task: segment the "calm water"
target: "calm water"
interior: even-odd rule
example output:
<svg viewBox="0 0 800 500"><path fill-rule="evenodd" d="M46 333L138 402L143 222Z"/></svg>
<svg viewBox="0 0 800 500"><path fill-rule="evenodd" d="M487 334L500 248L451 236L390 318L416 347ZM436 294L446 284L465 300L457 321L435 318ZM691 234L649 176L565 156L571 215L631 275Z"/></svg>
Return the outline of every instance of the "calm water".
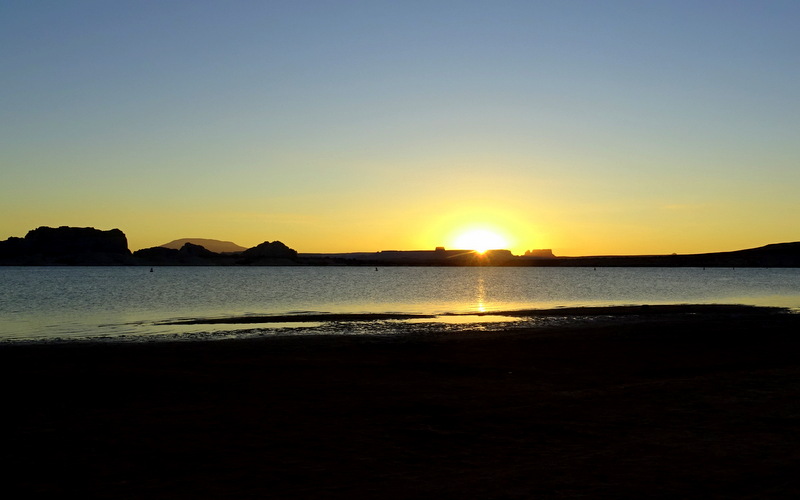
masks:
<svg viewBox="0 0 800 500"><path fill-rule="evenodd" d="M405 267L376 269L367 267L157 267L153 270L137 267L0 267L0 340L97 338L154 338L165 335L250 335L286 329L289 325L166 326L157 322L183 318L314 313L392 312L434 314L480 312L559 307L564 306L675 303L735 303L800 308L800 269L593 268L435 268ZM308 332L359 332L378 326L300 323L290 326ZM469 315L458 322L486 321ZM437 320L440 324L457 322L451 316Z"/></svg>

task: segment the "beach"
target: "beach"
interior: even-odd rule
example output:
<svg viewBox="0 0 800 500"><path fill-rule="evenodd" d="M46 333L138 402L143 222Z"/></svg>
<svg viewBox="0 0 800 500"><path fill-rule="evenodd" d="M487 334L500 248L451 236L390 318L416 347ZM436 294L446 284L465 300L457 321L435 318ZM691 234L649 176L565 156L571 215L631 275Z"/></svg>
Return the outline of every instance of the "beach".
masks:
<svg viewBox="0 0 800 500"><path fill-rule="evenodd" d="M95 342L9 344L0 345L0 367L4 381L3 448L4 489L21 491L19 498L78 496L85 498L403 498L797 498L800 489L800 315L772 311L729 308L712 313L673 309L659 314L633 309L606 321L536 329L386 336L355 335L303 336L210 341L131 343Z"/></svg>

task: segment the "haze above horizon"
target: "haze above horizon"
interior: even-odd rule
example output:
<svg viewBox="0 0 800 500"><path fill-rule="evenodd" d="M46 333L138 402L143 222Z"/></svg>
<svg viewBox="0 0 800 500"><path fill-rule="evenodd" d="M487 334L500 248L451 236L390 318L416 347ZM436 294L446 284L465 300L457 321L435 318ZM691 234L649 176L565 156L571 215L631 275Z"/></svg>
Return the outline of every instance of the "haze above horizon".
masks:
<svg viewBox="0 0 800 500"><path fill-rule="evenodd" d="M800 240L800 99L796 90L800 75L800 3L791 1L741 2L542 1L326 2L215 2L204 0L161 3L83 1L50 3L10 0L0 5L0 111L0 241L43 225L122 229L134 250L188 236L233 241L246 247L277 239L302 252L338 252L451 247L467 234L490 233L517 255L528 249L551 248L558 255L658 254L716 252Z"/></svg>

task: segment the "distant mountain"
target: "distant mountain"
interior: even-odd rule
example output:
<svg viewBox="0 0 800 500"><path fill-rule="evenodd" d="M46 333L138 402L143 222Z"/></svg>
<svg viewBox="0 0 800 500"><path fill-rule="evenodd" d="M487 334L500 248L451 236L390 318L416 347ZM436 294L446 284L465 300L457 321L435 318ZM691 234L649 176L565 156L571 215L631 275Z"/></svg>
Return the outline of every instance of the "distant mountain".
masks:
<svg viewBox="0 0 800 500"><path fill-rule="evenodd" d="M212 239L196 238L183 238L164 244L158 246L162 247L179 250L187 243L201 246L210 251L217 253L232 253L245 251L247 248L238 245L232 242Z"/></svg>

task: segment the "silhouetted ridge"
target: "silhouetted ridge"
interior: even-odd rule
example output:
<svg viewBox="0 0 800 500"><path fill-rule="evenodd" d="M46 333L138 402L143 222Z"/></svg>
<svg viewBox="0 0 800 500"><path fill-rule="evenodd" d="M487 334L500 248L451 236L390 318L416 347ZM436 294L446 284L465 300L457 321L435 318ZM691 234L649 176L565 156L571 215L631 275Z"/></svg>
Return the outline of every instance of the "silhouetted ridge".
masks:
<svg viewBox="0 0 800 500"><path fill-rule="evenodd" d="M204 247L206 249L216 253L235 253L243 251L247 249L230 241L225 241L213 239L199 238L182 238L160 245L160 247L175 249L180 249L187 243Z"/></svg>
<svg viewBox="0 0 800 500"><path fill-rule="evenodd" d="M255 247L248 249L243 252L229 253L217 253L209 250L202 246L187 242L179 249L161 247L161 246L138 250L133 255L144 265L294 265L297 260L297 252L279 241L265 242Z"/></svg>
<svg viewBox="0 0 800 500"><path fill-rule="evenodd" d="M133 255L147 265L219 265L229 263L223 260L225 256L211 251L201 246L190 243L186 243L179 249L161 247L154 247L136 251Z"/></svg>
<svg viewBox="0 0 800 500"><path fill-rule="evenodd" d="M440 246L432 250L406 251L393 250L332 254L301 254L279 241L267 241L241 252L229 253L218 253L188 240L178 249L160 246L129 252L125 235L119 228L105 231L89 227L79 228L62 226L57 228L40 227L29 232L24 238L12 237L0 243L0 265L137 265L152 266L163 265L268 266L294 265L339 266L501 266L594 267L800 267L800 242L777 243L755 248L735 251L697 254L557 257L548 249L527 251L524 256L517 256L504 249L490 250L482 254L472 250L447 250Z"/></svg>

